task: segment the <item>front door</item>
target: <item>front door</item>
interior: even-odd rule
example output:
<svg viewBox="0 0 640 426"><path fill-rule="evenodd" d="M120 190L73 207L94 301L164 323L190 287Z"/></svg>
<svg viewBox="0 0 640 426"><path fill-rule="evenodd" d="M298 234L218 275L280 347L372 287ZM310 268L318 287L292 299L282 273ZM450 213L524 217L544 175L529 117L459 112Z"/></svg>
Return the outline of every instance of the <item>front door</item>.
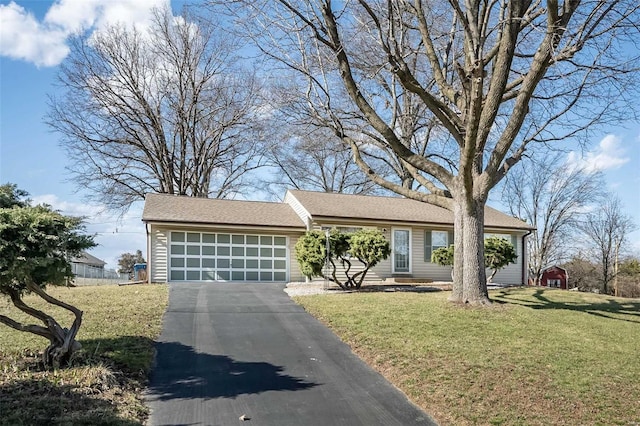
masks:
<svg viewBox="0 0 640 426"><path fill-rule="evenodd" d="M393 257L393 273L410 273L411 271L410 259L411 247L411 234L410 229L395 228L392 235Z"/></svg>

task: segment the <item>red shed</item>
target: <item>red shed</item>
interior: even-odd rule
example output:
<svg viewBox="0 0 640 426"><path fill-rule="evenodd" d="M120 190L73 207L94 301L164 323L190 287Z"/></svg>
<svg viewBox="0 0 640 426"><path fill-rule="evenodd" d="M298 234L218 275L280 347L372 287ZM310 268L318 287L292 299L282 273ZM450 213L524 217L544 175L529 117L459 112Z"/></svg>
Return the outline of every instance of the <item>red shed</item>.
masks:
<svg viewBox="0 0 640 426"><path fill-rule="evenodd" d="M550 267L543 270L540 285L553 288L568 289L568 274L566 270L560 267L554 265Z"/></svg>

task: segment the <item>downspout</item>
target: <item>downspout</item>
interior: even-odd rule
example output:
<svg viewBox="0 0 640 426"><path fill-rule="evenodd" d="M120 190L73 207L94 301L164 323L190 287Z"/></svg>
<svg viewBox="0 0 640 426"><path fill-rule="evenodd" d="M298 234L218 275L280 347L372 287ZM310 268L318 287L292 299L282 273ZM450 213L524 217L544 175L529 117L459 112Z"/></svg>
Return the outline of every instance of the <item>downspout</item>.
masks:
<svg viewBox="0 0 640 426"><path fill-rule="evenodd" d="M150 245L151 247L150 241L150 237L149 224L145 222L145 227L147 243L147 271L146 269L147 284L151 284L151 266Z"/></svg>
<svg viewBox="0 0 640 426"><path fill-rule="evenodd" d="M528 236L532 234L533 230L529 230L526 234L523 235L522 240L522 279L523 285L528 285L528 279L526 275L528 267L528 262L526 239Z"/></svg>

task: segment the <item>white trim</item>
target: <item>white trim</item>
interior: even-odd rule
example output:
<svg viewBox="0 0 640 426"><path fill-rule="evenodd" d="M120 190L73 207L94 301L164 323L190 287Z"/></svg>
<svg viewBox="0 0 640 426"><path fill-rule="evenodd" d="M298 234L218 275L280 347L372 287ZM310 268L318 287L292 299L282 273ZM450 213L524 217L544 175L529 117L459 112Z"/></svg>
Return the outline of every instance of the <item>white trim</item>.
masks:
<svg viewBox="0 0 640 426"><path fill-rule="evenodd" d="M392 274L411 274L413 265L412 258L412 228L402 227L392 227L391 232L391 242L392 254L391 258L392 268ZM404 271L396 271L395 246L395 231L407 231L408 235L408 251L407 256L408 266L408 270Z"/></svg>

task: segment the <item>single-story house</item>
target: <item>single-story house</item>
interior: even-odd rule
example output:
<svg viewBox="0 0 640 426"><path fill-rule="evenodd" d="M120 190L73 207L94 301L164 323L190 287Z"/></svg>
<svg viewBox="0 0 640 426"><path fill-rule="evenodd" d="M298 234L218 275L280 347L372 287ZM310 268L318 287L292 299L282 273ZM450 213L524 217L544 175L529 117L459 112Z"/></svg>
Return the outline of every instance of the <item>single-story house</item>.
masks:
<svg viewBox="0 0 640 426"><path fill-rule="evenodd" d="M282 202L267 202L211 199L161 194L147 194L142 219L147 229L147 269L149 282L200 281L249 281L272 282L305 281L295 257L294 246L300 236L307 230L336 228L347 231L363 228L379 228L391 243L392 255L369 272L366 280L382 280L396 278L435 280L450 280L451 268L439 266L430 261L432 250L453 244L453 214L446 209L406 198L356 195L289 190ZM485 236L501 236L511 241L518 253L517 262L500 271L494 279L494 283L521 284L525 283L526 259L524 239L531 229L526 223L488 207L485 212Z"/></svg>
<svg viewBox="0 0 640 426"><path fill-rule="evenodd" d="M104 276L104 270L106 262L84 251L82 251L79 256L72 257L70 261L73 274L77 276L93 278Z"/></svg>
<svg viewBox="0 0 640 426"><path fill-rule="evenodd" d="M553 288L568 289L568 274L566 269L553 265L543 270L540 285Z"/></svg>

